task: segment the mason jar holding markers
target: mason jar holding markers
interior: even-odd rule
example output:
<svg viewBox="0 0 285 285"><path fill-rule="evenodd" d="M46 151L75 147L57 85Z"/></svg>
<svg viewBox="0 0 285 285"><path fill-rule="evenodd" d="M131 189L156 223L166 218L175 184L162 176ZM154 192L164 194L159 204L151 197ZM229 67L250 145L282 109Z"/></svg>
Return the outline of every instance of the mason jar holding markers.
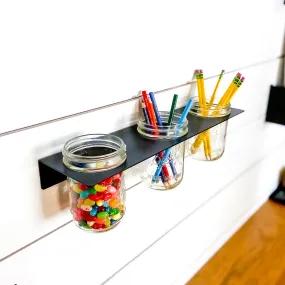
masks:
<svg viewBox="0 0 285 285"><path fill-rule="evenodd" d="M188 147L187 145L188 152L192 157L197 160L208 161L213 161L219 159L223 155L225 148L227 129L228 122L227 120L195 136L188 140ZM211 106L207 103L207 108L203 108L199 105L199 101L196 96L193 100L193 104L190 110L190 114L196 116L210 119L213 118L217 118L227 116L231 113L230 104L222 106L218 106L219 99L215 100Z"/></svg>
<svg viewBox="0 0 285 285"><path fill-rule="evenodd" d="M125 186L123 173L119 173L94 185L86 185L67 177L67 184L69 189L70 203L70 210L74 221L77 226L82 229L91 232L102 232L107 231L118 225L125 213ZM118 137L106 134L90 134L76 137L68 141L64 146L63 151L63 162L67 168L75 171L88 173L103 172L120 166L126 159L126 147L123 141Z"/></svg>
<svg viewBox="0 0 285 285"><path fill-rule="evenodd" d="M145 168L141 175L142 181L149 187L156 190L168 190L176 187L182 182L184 171L184 165L185 143L184 142L176 144L172 147L158 153L148 160L145 164ZM189 101L182 115L181 114L174 112L175 106L173 108L173 104L170 112L159 112L153 95L151 92L150 97L154 108L154 112L152 112L152 106L147 106L145 107L151 111L146 112L143 110L144 117L140 118L137 123L137 130L140 135L147 139L160 141L167 140L172 140L180 138L188 133L188 121L186 117L191 105ZM143 102L148 102L148 98L143 92ZM156 122L154 115L156 116L158 124L153 122ZM143 103L143 109L145 106Z"/></svg>

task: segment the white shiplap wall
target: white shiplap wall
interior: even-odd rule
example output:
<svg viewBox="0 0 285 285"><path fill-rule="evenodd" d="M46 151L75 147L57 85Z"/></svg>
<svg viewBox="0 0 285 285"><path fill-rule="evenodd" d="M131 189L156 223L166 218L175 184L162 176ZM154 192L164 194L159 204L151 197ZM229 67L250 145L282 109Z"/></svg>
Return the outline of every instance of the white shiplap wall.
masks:
<svg viewBox="0 0 285 285"><path fill-rule="evenodd" d="M125 284L183 284L253 212L268 196L277 184L279 171L284 162L285 133L284 127L264 122L270 84L278 84L282 61L279 57L283 52L285 9L281 0L245 1L207 0L198 2L180 1L173 2L163 1L114 1L103 3L88 1L81 3L60 0L41 3L34 1L1 1L0 9L0 37L4 44L0 44L0 92L1 96L0 135L8 131L131 98L144 88L156 91L183 83L191 79L194 68L203 67L207 76L215 75L223 68L230 70L240 69L246 77L246 82L233 102L233 106L245 109L245 113L230 121L226 153L221 160L211 163L204 163L186 159L185 180L176 190L165 194L151 191L140 184L127 192L128 211L123 223L112 232L101 235L86 235L70 224L4 260L0 265L0 284L62 284L80 282L80 276L68 274L75 260L93 261L93 252L100 256L101 265L94 269L96 277L92 283ZM40 190L37 162L40 158L60 150L66 140L76 135L94 132L109 132L133 124L138 116L138 104L136 100L130 102L5 136L0 136L1 180L2 201L0 209L0 260L67 223L70 219L67 207L67 195L61 183L45 191ZM180 95L180 107L189 97L189 85L156 95L160 109L168 109L174 92ZM140 165L127 172L127 187L139 182ZM90 243L110 244L116 240L117 248L89 248ZM226 75L220 89L224 90L236 72ZM211 92L216 80L206 80L207 91ZM110 265L110 249L117 261ZM42 279L47 267L53 273ZM80 240L81 250L74 251L74 247Z"/></svg>

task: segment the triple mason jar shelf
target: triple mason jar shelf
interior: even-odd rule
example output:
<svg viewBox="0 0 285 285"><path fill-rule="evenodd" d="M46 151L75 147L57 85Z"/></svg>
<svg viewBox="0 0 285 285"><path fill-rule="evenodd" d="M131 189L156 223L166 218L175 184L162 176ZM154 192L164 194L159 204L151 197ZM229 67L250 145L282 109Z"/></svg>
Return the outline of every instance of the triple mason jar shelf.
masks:
<svg viewBox="0 0 285 285"><path fill-rule="evenodd" d="M200 133L226 121L242 113L243 110L231 108L231 113L227 116L221 117L205 118L188 114L187 118L188 120L188 132L185 136L172 140L149 140L142 137L137 131L137 125L132 126L112 133L114 135L122 139L126 145L127 155L126 161L118 167L107 171L93 173L79 172L66 168L62 161L63 156L61 152L52 155L39 160L39 167L41 186L42 189L46 189L65 180L69 177L77 181L86 185L94 185L129 168L130 168L143 161L155 155L160 152L172 147L199 134ZM177 113L182 113L184 107L176 110Z"/></svg>

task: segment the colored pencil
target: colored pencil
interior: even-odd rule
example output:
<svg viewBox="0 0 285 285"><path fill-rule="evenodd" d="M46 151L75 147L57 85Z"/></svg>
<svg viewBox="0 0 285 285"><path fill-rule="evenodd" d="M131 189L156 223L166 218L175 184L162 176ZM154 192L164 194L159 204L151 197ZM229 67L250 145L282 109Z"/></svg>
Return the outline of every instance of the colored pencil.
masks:
<svg viewBox="0 0 285 285"><path fill-rule="evenodd" d="M163 123L160 116L157 105L154 95L153 91L152 93L151 91L149 94L151 102L152 102L152 104L154 111L156 117L157 123L159 126L163 127ZM172 160L170 160L170 166L174 176L174 178L177 174L177 172ZM167 167L166 168L167 170Z"/></svg>
<svg viewBox="0 0 285 285"><path fill-rule="evenodd" d="M150 122L154 129L157 129L156 122L154 115L154 113L153 109L152 104L150 104L146 91L142 91L142 95L145 103L146 104L147 114L148 112ZM163 168L164 173L167 180L169 180L169 173L167 167L165 165L161 168ZM163 157L163 152L160 152L158 155L161 160ZM158 132L154 132L154 135L158 135Z"/></svg>

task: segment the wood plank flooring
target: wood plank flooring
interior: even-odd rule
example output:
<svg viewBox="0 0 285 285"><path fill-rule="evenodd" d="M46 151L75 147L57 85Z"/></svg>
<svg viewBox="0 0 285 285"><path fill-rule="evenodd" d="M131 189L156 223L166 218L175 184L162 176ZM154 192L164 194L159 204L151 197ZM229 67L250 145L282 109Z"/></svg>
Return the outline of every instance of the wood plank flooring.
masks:
<svg viewBox="0 0 285 285"><path fill-rule="evenodd" d="M268 200L257 212L206 264L186 285L285 285L285 206L280 205Z"/></svg>

